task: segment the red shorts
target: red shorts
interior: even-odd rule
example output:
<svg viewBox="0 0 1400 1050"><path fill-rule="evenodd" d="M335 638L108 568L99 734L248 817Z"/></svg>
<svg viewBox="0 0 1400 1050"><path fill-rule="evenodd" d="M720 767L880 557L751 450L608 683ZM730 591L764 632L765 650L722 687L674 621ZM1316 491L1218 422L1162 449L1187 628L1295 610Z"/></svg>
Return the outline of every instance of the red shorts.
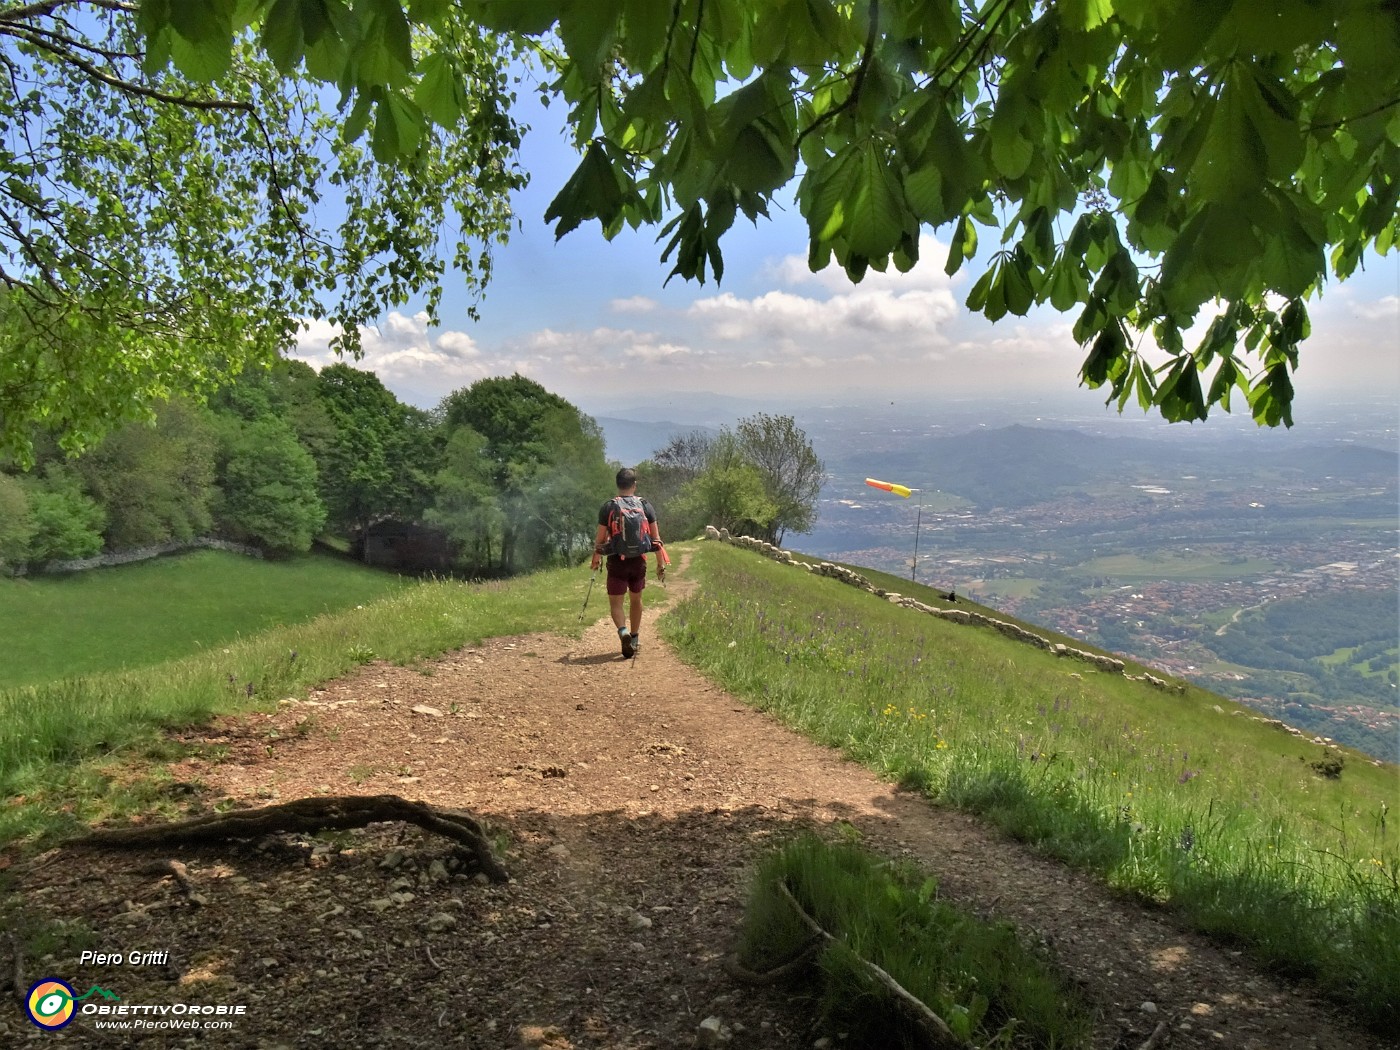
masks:
<svg viewBox="0 0 1400 1050"><path fill-rule="evenodd" d="M619 596L630 592L639 594L644 588L647 568L645 557L639 557L623 559L615 556L609 556L607 563L606 591L608 595Z"/></svg>

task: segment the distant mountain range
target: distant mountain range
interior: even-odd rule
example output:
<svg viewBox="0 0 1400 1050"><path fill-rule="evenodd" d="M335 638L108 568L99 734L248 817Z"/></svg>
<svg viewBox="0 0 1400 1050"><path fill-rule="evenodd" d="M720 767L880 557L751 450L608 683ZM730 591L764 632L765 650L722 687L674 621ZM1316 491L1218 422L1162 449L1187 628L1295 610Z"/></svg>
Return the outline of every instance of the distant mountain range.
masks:
<svg viewBox="0 0 1400 1050"><path fill-rule="evenodd" d="M1299 484L1326 477L1345 478L1356 484L1393 485L1400 474L1400 453L1353 442L1310 443L1293 447L1276 433L1213 433L1192 441L1180 435L1141 437L1020 424L978 428L955 434L882 426L879 418L849 414L824 420L815 415L797 422L806 430L831 477L829 492L848 479L874 475L961 497L980 509L1015 509L1121 481L1170 485L1182 477L1238 478L1242 468L1280 483ZM698 429L713 435L756 407L738 399L707 398L690 407L700 421L686 424L669 418L641 419L631 413L594 416L605 434L608 457L629 466L648 458L674 435Z"/></svg>
<svg viewBox="0 0 1400 1050"><path fill-rule="evenodd" d="M650 457L657 450L666 445L672 436L698 430L714 435L719 433L718 427L695 424L684 424L668 421L646 422L609 417L594 417L604 433L607 457L626 466L633 466Z"/></svg>
<svg viewBox="0 0 1400 1050"><path fill-rule="evenodd" d="M871 442L883 446L878 453L848 445L837 452L822 452L828 471L836 475L865 475L877 461L886 477L960 496L981 508L1015 508L1069 495L1084 488L1126 480L1139 482L1155 478L1165 485L1188 474L1205 477L1235 475L1247 461L1256 472L1298 482L1326 476L1347 478L1361 483L1394 484L1400 469L1400 454L1357 444L1310 445L1294 449L1251 450L1244 440L1208 447L1142 438L1097 436L1071 430L1014 425L947 436L912 435L894 444L886 438ZM1221 470L1221 454L1231 458L1230 470Z"/></svg>

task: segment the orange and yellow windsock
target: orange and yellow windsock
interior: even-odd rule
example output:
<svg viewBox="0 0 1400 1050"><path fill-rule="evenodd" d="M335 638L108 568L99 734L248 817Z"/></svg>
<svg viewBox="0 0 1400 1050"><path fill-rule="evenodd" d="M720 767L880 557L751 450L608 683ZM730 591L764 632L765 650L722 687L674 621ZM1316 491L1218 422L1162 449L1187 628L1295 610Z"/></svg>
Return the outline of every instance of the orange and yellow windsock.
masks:
<svg viewBox="0 0 1400 1050"><path fill-rule="evenodd" d="M866 478L866 484L875 488L893 493L907 499L912 493L912 489L902 485L886 482L870 478Z"/></svg>

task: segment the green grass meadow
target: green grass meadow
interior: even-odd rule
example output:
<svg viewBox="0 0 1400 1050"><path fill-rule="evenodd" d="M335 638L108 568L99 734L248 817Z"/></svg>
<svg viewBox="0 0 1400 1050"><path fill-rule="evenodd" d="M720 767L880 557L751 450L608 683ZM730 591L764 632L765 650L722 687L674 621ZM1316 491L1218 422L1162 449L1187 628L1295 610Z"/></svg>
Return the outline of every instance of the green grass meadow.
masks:
<svg viewBox="0 0 1400 1050"><path fill-rule="evenodd" d="M203 722L217 714L268 706L377 658L405 664L492 637L538 630L573 633L588 581L587 572L576 569L545 572L508 583L466 584L453 581L395 582L388 596L307 620L215 642L185 637L185 655L146 667L66 677L49 683L0 689L0 800L0 846L14 842L45 843L113 813L138 811L159 799L151 784L111 777L110 763L141 755L154 760L174 757L159 731ZM245 562L240 564L254 574L295 566ZM155 629L133 611L126 627L134 633ZM147 590L149 604L172 604L168 593ZM382 576L348 566L373 578L363 588L384 587ZM76 657L87 641L75 633L68 642ZM138 606L134 594L121 599Z"/></svg>
<svg viewBox="0 0 1400 1050"><path fill-rule="evenodd" d="M1400 1022L1400 843L1388 812L1400 786L1397 769L1346 750L1339 778L1317 773L1325 749L1253 720L1245 708L1195 688L1169 692L1019 643L984 628L956 624L897 607L871 594L729 547L706 543L692 564L702 588L666 621L666 633L685 658L721 684L808 735L946 804L970 810L1058 857L1098 872L1108 883L1171 908L1198 928L1249 948L1266 966L1313 979L1375 1026ZM899 592L923 597L905 581Z"/></svg>
<svg viewBox="0 0 1400 1050"><path fill-rule="evenodd" d="M0 689L153 665L204 648L220 647L237 639L376 600L397 593L410 583L397 575L371 570L342 558L319 553L268 562L218 550L203 550L127 565L70 574L0 579L0 624L4 625L3 658L0 662Z"/></svg>
<svg viewBox="0 0 1400 1050"><path fill-rule="evenodd" d="M1279 565L1264 559L1253 559L1237 562L1223 562L1203 552L1199 554L1160 555L1149 557L1133 554L1119 554L1090 559L1077 566L1077 571L1088 575L1112 577L1116 584L1140 580L1156 581L1165 580L1196 581L1227 580L1279 571Z"/></svg>

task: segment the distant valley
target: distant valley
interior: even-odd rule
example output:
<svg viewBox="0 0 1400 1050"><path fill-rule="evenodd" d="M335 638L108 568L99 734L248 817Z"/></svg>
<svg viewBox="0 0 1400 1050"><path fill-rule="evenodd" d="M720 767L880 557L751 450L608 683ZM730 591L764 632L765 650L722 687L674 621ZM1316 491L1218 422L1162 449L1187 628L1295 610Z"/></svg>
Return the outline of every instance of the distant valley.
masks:
<svg viewBox="0 0 1400 1050"><path fill-rule="evenodd" d="M1142 660L1305 728L1391 760L1400 759L1400 513L1400 459L1385 415L1313 428L1308 436L1257 431L1237 425L1188 432L1184 425L1137 436L1144 426L1016 422L998 426L942 419L935 425L888 418L887 413L847 409L797 413L828 469L817 526L810 535L788 537L788 545L812 554L908 575L919 521L918 579L965 593L1012 614ZM908 502L867 487L863 479L872 475L922 489Z"/></svg>

